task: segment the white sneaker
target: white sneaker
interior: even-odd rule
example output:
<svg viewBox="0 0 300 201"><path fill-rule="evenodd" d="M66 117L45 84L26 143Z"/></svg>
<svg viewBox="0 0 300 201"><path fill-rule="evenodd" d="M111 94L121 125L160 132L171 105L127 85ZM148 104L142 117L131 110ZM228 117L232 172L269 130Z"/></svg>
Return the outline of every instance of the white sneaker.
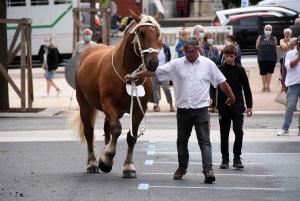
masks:
<svg viewBox="0 0 300 201"><path fill-rule="evenodd" d="M289 133L288 129L287 131L283 130L282 130L278 132L277 135L278 136L282 136Z"/></svg>
<svg viewBox="0 0 300 201"><path fill-rule="evenodd" d="M47 92L46 92L41 96L44 97L50 97L50 94Z"/></svg>
<svg viewBox="0 0 300 201"><path fill-rule="evenodd" d="M60 89L56 91L56 96L59 97L60 93L61 95L62 89L61 91Z"/></svg>

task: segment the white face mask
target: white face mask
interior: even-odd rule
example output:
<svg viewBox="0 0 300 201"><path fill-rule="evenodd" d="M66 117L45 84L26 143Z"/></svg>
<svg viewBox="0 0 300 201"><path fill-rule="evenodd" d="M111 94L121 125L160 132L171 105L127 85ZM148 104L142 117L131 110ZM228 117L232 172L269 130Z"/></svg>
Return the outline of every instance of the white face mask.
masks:
<svg viewBox="0 0 300 201"><path fill-rule="evenodd" d="M230 41L226 40L225 43L227 45L231 45L232 43Z"/></svg>
<svg viewBox="0 0 300 201"><path fill-rule="evenodd" d="M207 39L207 43L210 44L212 44L214 40L212 39Z"/></svg>
<svg viewBox="0 0 300 201"><path fill-rule="evenodd" d="M199 38L203 38L204 37L204 33L202 32L199 33Z"/></svg>

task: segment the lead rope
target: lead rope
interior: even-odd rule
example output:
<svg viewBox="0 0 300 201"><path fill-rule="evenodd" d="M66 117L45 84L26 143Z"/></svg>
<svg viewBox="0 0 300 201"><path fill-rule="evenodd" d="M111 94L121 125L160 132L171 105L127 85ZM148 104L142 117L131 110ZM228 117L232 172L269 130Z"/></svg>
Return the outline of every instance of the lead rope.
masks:
<svg viewBox="0 0 300 201"><path fill-rule="evenodd" d="M131 83L131 98L130 115L130 133L133 138L138 138L142 135L144 135L146 124L146 117L141 104L140 99L139 99L137 90L136 85L134 80L132 80ZM143 114L144 118L144 122L142 127L143 128L139 130L140 133L135 137L134 135L133 137L132 130L132 122L133 102L134 101L133 96L134 96L133 93L135 90L135 94L140 108Z"/></svg>

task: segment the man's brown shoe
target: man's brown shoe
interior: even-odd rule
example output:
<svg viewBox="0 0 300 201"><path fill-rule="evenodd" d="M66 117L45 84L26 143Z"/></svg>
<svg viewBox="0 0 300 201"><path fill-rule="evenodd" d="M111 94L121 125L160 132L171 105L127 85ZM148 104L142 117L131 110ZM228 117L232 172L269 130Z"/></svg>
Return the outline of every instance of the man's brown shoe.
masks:
<svg viewBox="0 0 300 201"><path fill-rule="evenodd" d="M177 180L181 180L184 174L185 175L187 173L186 169L180 168L178 168L174 174L173 179Z"/></svg>
<svg viewBox="0 0 300 201"><path fill-rule="evenodd" d="M215 181L215 176L212 170L209 170L211 171L207 171L204 175L205 175L205 178L204 183L206 183L210 184Z"/></svg>

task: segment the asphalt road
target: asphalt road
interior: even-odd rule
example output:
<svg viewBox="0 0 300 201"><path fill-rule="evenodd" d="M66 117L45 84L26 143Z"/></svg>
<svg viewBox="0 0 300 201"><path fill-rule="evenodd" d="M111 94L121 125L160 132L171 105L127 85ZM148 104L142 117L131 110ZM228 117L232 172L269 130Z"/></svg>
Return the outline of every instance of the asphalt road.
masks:
<svg viewBox="0 0 300 201"><path fill-rule="evenodd" d="M245 170L235 170L231 164L229 169L223 170L218 168L221 161L219 146L217 142L212 142L214 165L214 171L216 175L216 181L213 185L203 184L204 178L202 172L201 156L197 143L193 141L189 143L190 157L190 163L187 175L180 181L171 179L173 174L177 167L176 141L137 141L134 152L134 164L137 171L137 179L122 179L123 163L127 146L124 138L118 141L117 153L114 159L115 163L110 173L89 174L85 172L86 148L78 142L18 142L10 143L1 142L0 165L1 180L0 187L0 200L6 201L13 200L71 200L86 200L113 201L120 200L124 201L141 200L177 200L246 201L277 200L292 201L299 200L300 194L299 190L300 172L299 168L300 164L299 156L300 150L299 142L245 142L243 150L243 162L245 166ZM100 148L95 152L98 158L104 142L98 141L96 145Z"/></svg>
<svg viewBox="0 0 300 201"><path fill-rule="evenodd" d="M33 130L60 130L68 128L68 118L63 117L49 118L42 118L4 118L0 119L0 131L24 131ZM244 128L259 129L280 129L282 125L284 117L284 114L254 114L251 118L244 117ZM148 129L176 129L176 117L174 112L174 115L156 116L152 116L146 115L146 125ZM218 116L215 114L211 115L212 130L219 130ZM95 129L103 129L104 116L100 115L97 119L95 126ZM121 120L122 125L124 130L129 130L129 116L124 116ZM293 116L293 121L291 127L296 129L298 125L299 112L295 112Z"/></svg>

